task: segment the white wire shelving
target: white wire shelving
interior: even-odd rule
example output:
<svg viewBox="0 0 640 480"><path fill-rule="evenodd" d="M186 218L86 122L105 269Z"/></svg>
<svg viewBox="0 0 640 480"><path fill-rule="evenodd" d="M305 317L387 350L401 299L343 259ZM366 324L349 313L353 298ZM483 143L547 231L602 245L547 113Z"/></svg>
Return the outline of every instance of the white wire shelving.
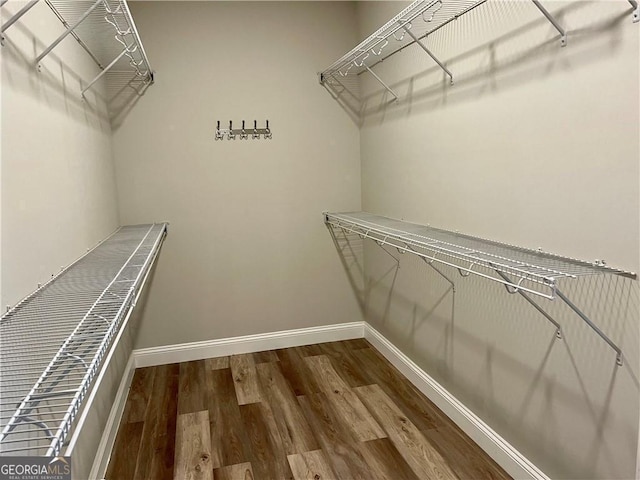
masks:
<svg viewBox="0 0 640 480"><path fill-rule="evenodd" d="M490 0L416 0L359 44L341 57L319 74L320 85L332 87L336 91L348 90L346 83L347 78L360 75L365 72L370 73L397 102L399 95L373 71L373 67L395 54L414 44L420 47L445 73L453 86L455 76L449 69L429 48L425 42L428 36ZM561 46L567 45L567 32L560 22L551 14L539 0L530 0L559 33ZM637 23L640 19L640 8L637 0L626 0L633 8L633 21Z"/></svg>
<svg viewBox="0 0 640 480"><path fill-rule="evenodd" d="M107 101L111 115L118 113L125 103L129 101L132 95L139 96L154 82L154 74L132 17L126 0L44 0L66 29L49 45L36 56L34 64L39 68L44 58L50 53L69 35L73 36L92 58L101 70L93 79L88 79L82 88L81 93L84 97L102 77L106 77ZM41 0L31 0L1 25L1 35ZM11 4L11 0L1 0L0 5Z"/></svg>
<svg viewBox="0 0 640 480"><path fill-rule="evenodd" d="M530 249L515 246L427 226L414 224L364 212L325 213L325 222L334 236L338 232L358 235L372 240L381 246L386 245L397 249L399 253L409 253L420 257L453 285L452 280L432 264L447 265L456 269L465 277L473 274L503 284L510 294L519 293L556 327L556 335L561 338L560 325L543 310L528 294L532 294L552 300L558 298L566 304L616 351L616 362L622 365L622 352L559 288L559 281L592 275L609 274L619 275L634 279L638 276L634 273L607 266L602 262L593 263Z"/></svg>
<svg viewBox="0 0 640 480"><path fill-rule="evenodd" d="M106 356L125 318L134 305L140 289L158 254L167 230L167 223L123 227L95 248L4 314L0 321L0 455L34 455L59 456L61 451Z"/></svg>

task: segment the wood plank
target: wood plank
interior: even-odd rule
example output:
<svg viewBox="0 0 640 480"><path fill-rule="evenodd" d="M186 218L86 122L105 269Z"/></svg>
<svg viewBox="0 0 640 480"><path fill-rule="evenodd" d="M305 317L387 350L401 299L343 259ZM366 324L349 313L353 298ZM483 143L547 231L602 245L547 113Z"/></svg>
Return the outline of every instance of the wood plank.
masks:
<svg viewBox="0 0 640 480"><path fill-rule="evenodd" d="M174 464L174 475L176 479L193 480L213 480L213 473L211 462L211 440L210 435L209 412L205 410L197 412L184 414L179 414L177 419L175 459Z"/></svg>
<svg viewBox="0 0 640 480"><path fill-rule="evenodd" d="M465 434L452 426L445 425L436 429L427 430L422 432L448 463L456 474L461 478L479 478L491 480L505 480L511 477Z"/></svg>
<svg viewBox="0 0 640 480"><path fill-rule="evenodd" d="M323 354L320 344L310 344L312 345L306 345L293 348L302 357L319 355Z"/></svg>
<svg viewBox="0 0 640 480"><path fill-rule="evenodd" d="M458 478L440 454L409 419L402 412L377 384L356 388L355 390L369 410L386 430L392 443L419 478L433 478L454 480Z"/></svg>
<svg viewBox="0 0 640 480"><path fill-rule="evenodd" d="M178 404L178 414L192 413L202 411L207 409L206 389L206 375L207 369L204 359L197 361L193 361L180 363L179 383Z"/></svg>
<svg viewBox="0 0 640 480"><path fill-rule="evenodd" d="M213 474L215 480L252 480L261 478L259 477L254 477L253 471L251 463L247 462L246 463L238 464L220 468L214 469Z"/></svg>
<svg viewBox="0 0 640 480"><path fill-rule="evenodd" d="M321 450L317 450L303 453L290 455L287 457L295 479L298 480L332 480L337 478L327 460L324 454Z"/></svg>
<svg viewBox="0 0 640 480"><path fill-rule="evenodd" d="M316 379L321 390L324 391L345 390L349 388L348 384L341 378L335 370L329 358L325 355L320 355L318 356L309 356L304 358L304 361L307 365Z"/></svg>
<svg viewBox="0 0 640 480"><path fill-rule="evenodd" d="M265 397L274 415L275 422L282 439L285 452L289 455L318 449L319 447L311 429L297 402L295 394L291 387L287 382L280 369L280 362L274 363L263 363L256 366L259 380Z"/></svg>
<svg viewBox="0 0 640 480"><path fill-rule="evenodd" d="M281 349L276 351L278 357L280 361L279 366L284 376L293 389L295 395L309 395L321 392L317 383L304 362L303 357L300 353L299 349L293 348Z"/></svg>
<svg viewBox="0 0 640 480"><path fill-rule="evenodd" d="M361 448L364 457L372 473L371 478L379 479L410 480L420 480L420 479L401 455L393 444L388 438L367 441L361 444ZM485 478L483 477L467 477L470 478Z"/></svg>
<svg viewBox="0 0 640 480"><path fill-rule="evenodd" d="M374 478L367 461L359 448L361 444L356 441L349 426L343 424L341 419L335 412L332 404L324 393L307 396L299 396L298 401L333 469L339 479L370 480Z"/></svg>
<svg viewBox="0 0 640 480"><path fill-rule="evenodd" d="M252 403L261 402L262 398L260 388L257 379L254 360L252 354L242 354L240 355L234 355L230 357L230 366L233 377L237 399L239 405L244 405Z"/></svg>
<svg viewBox="0 0 640 480"><path fill-rule="evenodd" d="M369 348L372 346L366 339L362 338L355 339L351 339L341 342L347 350L356 350L365 348Z"/></svg>
<svg viewBox="0 0 640 480"><path fill-rule="evenodd" d="M349 348L347 342L340 342L328 342L319 345L325 355L329 357L336 371L340 376L350 387L354 387L368 385L372 383L358 365L351 355L351 351L369 347L366 346L362 347L362 343L354 343L359 348ZM362 340L366 343L362 338L357 340Z"/></svg>
<svg viewBox="0 0 640 480"><path fill-rule="evenodd" d="M169 364L155 367L154 380L148 406L145 413L144 423L137 464L134 478L143 480L150 479L158 480L173 479L173 464L174 460L179 374L179 364Z"/></svg>
<svg viewBox="0 0 640 480"><path fill-rule="evenodd" d="M336 372L329 358L325 355L316 356L304 357L305 361L316 378L320 387L327 395L328 400L334 404L336 412L341 418L344 425L348 425L357 441L367 441L388 436L355 393L350 389L346 383Z"/></svg>
<svg viewBox="0 0 640 480"><path fill-rule="evenodd" d="M213 370L224 369L229 368L229 356L225 356L221 357L211 358L205 360L207 370Z"/></svg>
<svg viewBox="0 0 640 480"><path fill-rule="evenodd" d="M255 476L259 479L289 480L293 479L284 449L282 441L270 408L266 402L258 404L251 404L240 406L240 411L250 444Z"/></svg>
<svg viewBox="0 0 640 480"><path fill-rule="evenodd" d="M134 423L143 422L153 384L155 372L155 367L147 367L145 368L139 368L135 370L125 406L122 422L127 423Z"/></svg>
<svg viewBox="0 0 640 480"><path fill-rule="evenodd" d="M279 360L277 353L273 350L258 352L253 353L254 361L256 364L270 362L275 362Z"/></svg>
<svg viewBox="0 0 640 480"><path fill-rule="evenodd" d="M211 439L211 465L215 468L244 463L250 461L249 443L244 429L239 407L237 403L234 384L230 368L209 371L207 384Z"/></svg>
<svg viewBox="0 0 640 480"><path fill-rule="evenodd" d="M127 423L122 422L120 426L117 435L114 445L114 449L111 455L105 477L108 480L112 480L129 479L134 478L144 424L143 422Z"/></svg>
<svg viewBox="0 0 640 480"><path fill-rule="evenodd" d="M380 354L372 348L368 349L358 349L350 353L363 374L368 376L371 384L378 384L382 389L396 404L410 420L414 424L422 431L440 426L450 422L440 409L415 388L403 375Z"/></svg>

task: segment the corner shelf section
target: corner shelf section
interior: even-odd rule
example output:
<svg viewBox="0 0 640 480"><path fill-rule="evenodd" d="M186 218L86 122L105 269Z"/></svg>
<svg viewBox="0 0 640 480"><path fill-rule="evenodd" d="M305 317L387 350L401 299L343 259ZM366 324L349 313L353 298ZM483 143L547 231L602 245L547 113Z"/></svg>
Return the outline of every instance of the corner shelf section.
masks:
<svg viewBox="0 0 640 480"><path fill-rule="evenodd" d="M85 400L114 340L134 306L160 249L167 230L167 223L123 227L106 240L4 314L0 320L0 432L0 455L33 455L59 456Z"/></svg>
<svg viewBox="0 0 640 480"><path fill-rule="evenodd" d="M419 256L429 265L436 263L450 266L458 270L463 277L472 274L503 284L510 294L519 293L556 327L557 337L561 338L560 326L527 294L531 294L552 300L558 298L564 302L616 351L617 364L622 365L622 351L604 333L559 290L557 281L593 275L614 274L636 279L636 274L607 266L602 263L593 263L519 247L440 229L405 222L363 212L325 213L325 223L333 232L340 231L373 240L380 246L387 245L396 249L401 253L407 253Z"/></svg>
<svg viewBox="0 0 640 480"><path fill-rule="evenodd" d="M154 81L154 75L131 14L126 0L44 0L63 25L64 31L42 51L37 52L34 63L40 70L43 61L66 37L71 36L81 45L101 70L94 78L83 84L81 96L85 96L101 78L106 77L107 96L106 100L112 117L118 114L131 99L141 95ZM4 40L5 31L42 0L30 0L0 27L0 39ZM12 5L14 1L0 0L0 6L7 4Z"/></svg>

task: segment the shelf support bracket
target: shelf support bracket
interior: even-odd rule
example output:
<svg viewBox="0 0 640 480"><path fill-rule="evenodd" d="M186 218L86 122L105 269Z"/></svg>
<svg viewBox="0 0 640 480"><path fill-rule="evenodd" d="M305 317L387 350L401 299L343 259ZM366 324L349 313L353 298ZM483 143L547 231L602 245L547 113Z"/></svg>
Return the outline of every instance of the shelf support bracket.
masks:
<svg viewBox="0 0 640 480"><path fill-rule="evenodd" d="M558 339L562 339L562 334L561 325L543 309L539 304L529 297L526 293L519 289L512 289L514 290L507 289L508 293L512 294L517 292L542 315L550 322L556 327L556 336ZM509 277L499 270L495 270L497 274L510 284L513 285L514 283Z"/></svg>
<svg viewBox="0 0 640 480"><path fill-rule="evenodd" d="M449 283L453 292L456 293L456 289L455 284L448 276L437 267L433 264L435 260L435 257L430 260L426 257L421 255L414 249L407 245L407 249L412 252L416 254L430 267L442 277L445 281Z"/></svg>
<svg viewBox="0 0 640 480"><path fill-rule="evenodd" d="M125 55L130 51L126 47L117 57L98 74L82 91L81 95L84 97L85 93L104 75Z"/></svg>
<svg viewBox="0 0 640 480"><path fill-rule="evenodd" d="M640 21L640 7L639 3L635 0L628 0L634 9L632 16L634 24Z"/></svg>
<svg viewBox="0 0 640 480"><path fill-rule="evenodd" d="M532 0L534 4L543 14L560 34L561 47L566 46L567 42L567 35L564 29L540 2L539 0Z"/></svg>
<svg viewBox="0 0 640 480"><path fill-rule="evenodd" d="M104 0L97 0L77 21L64 32L46 49L36 58L35 63L36 65L54 49L59 43L76 29L100 4L102 4Z"/></svg>
<svg viewBox="0 0 640 480"><path fill-rule="evenodd" d="M398 101L398 97L396 93L374 72L366 65L363 65L366 69L382 86L394 97L394 101Z"/></svg>
<svg viewBox="0 0 640 480"><path fill-rule="evenodd" d="M453 85L454 83L453 76L449 69L441 62L439 60L420 40L419 38L414 35L406 25L399 21L399 23L407 34L427 53L450 78L450 84Z"/></svg>
<svg viewBox="0 0 640 480"><path fill-rule="evenodd" d="M622 352L620 348L596 325L574 304L563 294L560 290L556 289L556 292L559 298L563 300L566 305L572 310L594 330L616 353L616 362L618 366L623 366Z"/></svg>
<svg viewBox="0 0 640 480"><path fill-rule="evenodd" d="M13 15L10 19L3 23L3 24L0 28L0 33L4 33L5 31L25 14L34 6L40 1L38 0L30 0L26 5ZM2 5L7 2L3 1Z"/></svg>

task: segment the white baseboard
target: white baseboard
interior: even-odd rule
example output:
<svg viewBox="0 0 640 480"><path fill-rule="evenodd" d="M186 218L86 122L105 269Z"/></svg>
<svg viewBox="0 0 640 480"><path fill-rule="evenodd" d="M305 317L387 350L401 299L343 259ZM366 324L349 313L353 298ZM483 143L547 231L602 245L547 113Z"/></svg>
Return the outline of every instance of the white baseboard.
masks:
<svg viewBox="0 0 640 480"><path fill-rule="evenodd" d="M236 354L246 353L364 337L390 361L413 384L447 415L510 475L518 479L550 480L545 474L424 371L374 328L365 322L352 323L315 327L206 341L140 349L133 351L128 363L101 441L90 479L103 479L120 421L135 368L190 361Z"/></svg>
<svg viewBox="0 0 640 480"><path fill-rule="evenodd" d="M135 370L134 356L131 355L124 370L122 379L117 392L106 424L104 430L89 477L90 480L98 480L104 478L117 433L124 411L129 390Z"/></svg>
<svg viewBox="0 0 640 480"><path fill-rule="evenodd" d="M365 338L379 351L417 388L434 403L508 473L515 479L524 479L549 480L547 476L510 444L443 387L369 324L365 323Z"/></svg>
<svg viewBox="0 0 640 480"><path fill-rule="evenodd" d="M238 354L255 352L334 341L360 338L364 337L364 321L298 329L237 337L148 348L133 350L136 368L174 363Z"/></svg>

